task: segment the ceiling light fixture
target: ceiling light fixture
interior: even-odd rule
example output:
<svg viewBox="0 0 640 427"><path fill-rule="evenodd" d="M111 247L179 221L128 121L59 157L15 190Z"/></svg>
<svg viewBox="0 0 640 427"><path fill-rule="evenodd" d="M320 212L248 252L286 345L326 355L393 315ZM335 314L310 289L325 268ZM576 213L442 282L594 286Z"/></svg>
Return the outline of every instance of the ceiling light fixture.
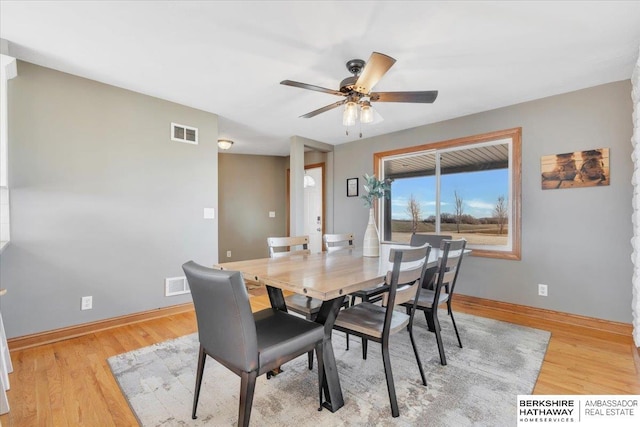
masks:
<svg viewBox="0 0 640 427"><path fill-rule="evenodd" d="M343 125L347 127L355 126L357 124L368 124L374 122L374 110L370 103L370 99L366 96L351 95L345 104L343 115ZM346 134L349 135L349 129L347 129ZM362 137L362 131L360 131L360 137Z"/></svg>
<svg viewBox="0 0 640 427"><path fill-rule="evenodd" d="M356 120L358 115L358 107L357 103L353 100L349 100L346 104L343 114L343 126L353 126L356 124Z"/></svg>
<svg viewBox="0 0 640 427"><path fill-rule="evenodd" d="M218 147L223 150L227 150L230 149L234 142L230 140L224 139L219 139L217 142Z"/></svg>
<svg viewBox="0 0 640 427"><path fill-rule="evenodd" d="M360 119L361 123L369 123L373 122L373 110L369 101L367 100L361 102L361 110Z"/></svg>

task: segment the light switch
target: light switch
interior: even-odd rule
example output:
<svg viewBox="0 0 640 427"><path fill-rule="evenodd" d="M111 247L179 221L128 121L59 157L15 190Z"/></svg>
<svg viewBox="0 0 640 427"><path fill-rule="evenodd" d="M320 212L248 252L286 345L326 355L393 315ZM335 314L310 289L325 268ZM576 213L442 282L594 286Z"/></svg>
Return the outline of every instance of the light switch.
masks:
<svg viewBox="0 0 640 427"><path fill-rule="evenodd" d="M203 218L206 219L215 219L215 209L213 208L204 208Z"/></svg>
<svg viewBox="0 0 640 427"><path fill-rule="evenodd" d="M275 218L276 216L276 212L274 211L269 211L269 217L271 218Z"/></svg>

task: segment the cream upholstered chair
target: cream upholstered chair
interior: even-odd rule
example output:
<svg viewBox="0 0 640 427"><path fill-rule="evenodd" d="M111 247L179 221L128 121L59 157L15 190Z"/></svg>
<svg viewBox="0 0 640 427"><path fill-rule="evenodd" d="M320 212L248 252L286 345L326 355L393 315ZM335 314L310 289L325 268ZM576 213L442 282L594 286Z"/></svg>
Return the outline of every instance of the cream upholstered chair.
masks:
<svg viewBox="0 0 640 427"><path fill-rule="evenodd" d="M323 239L325 249L328 253L332 253L338 251L348 249L353 249L356 247L353 243L354 237L353 233L344 233L342 234L324 234Z"/></svg>
<svg viewBox="0 0 640 427"><path fill-rule="evenodd" d="M444 240L452 240L452 235L432 234L424 234L412 233L410 241L410 246L421 246L427 243L432 246L432 248L438 249L441 248L442 242ZM427 280L423 281L423 288L433 289L433 284L437 267L434 267L427 270L426 275Z"/></svg>
<svg viewBox="0 0 640 427"><path fill-rule="evenodd" d="M393 264L392 270L388 271L385 282L389 284L389 292L384 294L382 307L368 302L364 302L340 311L333 328L347 333L353 334L381 344L383 361L392 414L393 417L399 417L399 412L389 354L389 339L391 335L408 329L423 385L427 385L420 359L413 335L412 325L415 308L410 308L408 315L394 309L396 305L405 304L414 307L421 290L421 280L425 272L431 247L427 245L416 248L408 247L400 249L391 249L389 259Z"/></svg>
<svg viewBox="0 0 640 427"><path fill-rule="evenodd" d="M309 236L296 236L294 237L268 237L267 242L269 251L269 255L271 258L275 258L283 256L300 255L307 255L311 253L308 248Z"/></svg>
<svg viewBox="0 0 640 427"><path fill-rule="evenodd" d="M412 233L410 241L410 246L421 246L427 243L434 248L440 248L442 240L452 240L452 235L432 234L424 234Z"/></svg>
<svg viewBox="0 0 640 427"><path fill-rule="evenodd" d="M442 240L442 255L439 259L439 264L435 276L434 285L433 290L423 289L415 306L415 310L423 310L429 330L435 334L441 362L442 365L446 365L446 360L441 335L441 330L438 318L438 306L446 302L448 314L450 315L460 348L462 348L462 344L455 320L452 312L451 303L464 252L466 245L466 240L461 239L457 240ZM414 309L408 304L404 304L407 308L407 312Z"/></svg>
<svg viewBox="0 0 640 427"><path fill-rule="evenodd" d="M310 255L308 247L309 240L308 236L294 236L292 237L268 237L267 241L270 257L274 258L298 255ZM293 294L284 298L287 309L303 316L309 320L315 320L323 301L317 299L298 294ZM313 369L313 351L308 352L308 363L309 369ZM347 347L348 349L349 340L347 336Z"/></svg>
<svg viewBox="0 0 640 427"><path fill-rule="evenodd" d="M323 239L327 253L335 253L342 250L356 248L353 242L354 238L353 233L344 233L340 234L324 234ZM364 302L376 302L382 300L382 294L389 288L383 282L380 285L373 287L360 290L350 294L350 305L355 305L355 298L359 298ZM363 359L366 359L367 349L367 342L366 338L362 338L362 349ZM348 333L347 336L347 349L349 349L349 344ZM347 304L345 307L349 306L347 300Z"/></svg>
<svg viewBox="0 0 640 427"><path fill-rule="evenodd" d="M192 418L196 419L196 413L206 358L210 356L241 378L238 426L248 426L257 376L264 374L301 355L315 349L318 359L318 373L320 404L322 406L322 379L324 375L322 361L324 337L324 328L320 324L271 308L252 313L246 288L241 272L216 270L202 266L191 261L182 265L191 290L196 315L200 347L197 368L192 414Z"/></svg>
<svg viewBox="0 0 640 427"><path fill-rule="evenodd" d="M355 305L355 298L360 298L362 302L375 302L381 300L381 294L387 290L387 286L383 283L379 284L379 285L357 291L350 294L350 305ZM341 246L335 245L332 247L342 249L347 247L352 248L354 247L353 242L353 234L344 235L332 235L338 237L332 237L337 241L345 236L349 236L349 246ZM327 244L327 251L331 250ZM332 249L335 250L339 249Z"/></svg>

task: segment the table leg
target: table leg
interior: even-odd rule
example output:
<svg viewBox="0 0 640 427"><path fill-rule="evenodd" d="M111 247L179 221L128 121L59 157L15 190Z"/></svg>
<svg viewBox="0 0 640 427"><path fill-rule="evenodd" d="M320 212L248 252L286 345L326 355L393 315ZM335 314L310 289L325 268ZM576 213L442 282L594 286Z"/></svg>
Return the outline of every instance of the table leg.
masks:
<svg viewBox="0 0 640 427"><path fill-rule="evenodd" d="M435 275L438 269L437 265L436 267L427 268L426 272L425 270L425 275L422 287L424 289L434 290L435 279Z"/></svg>
<svg viewBox="0 0 640 427"><path fill-rule="evenodd" d="M287 312L287 310L283 294L281 289L273 287L267 285L266 287L269 298L272 308L274 308L282 311Z"/></svg>
<svg viewBox="0 0 640 427"><path fill-rule="evenodd" d="M422 288L425 289L433 290L435 285L435 281L437 270L438 272L438 266L429 268L425 272L424 282ZM435 331L435 326L432 317L425 315L427 322L428 329L431 333Z"/></svg>
<svg viewBox="0 0 640 427"><path fill-rule="evenodd" d="M324 328L325 336L323 347L323 362L324 366L323 387L325 399L326 399L322 406L334 412L344 406L344 401L341 388L334 355L331 338L334 323L344 300L344 296L322 302L320 310L315 320L317 322L323 324Z"/></svg>

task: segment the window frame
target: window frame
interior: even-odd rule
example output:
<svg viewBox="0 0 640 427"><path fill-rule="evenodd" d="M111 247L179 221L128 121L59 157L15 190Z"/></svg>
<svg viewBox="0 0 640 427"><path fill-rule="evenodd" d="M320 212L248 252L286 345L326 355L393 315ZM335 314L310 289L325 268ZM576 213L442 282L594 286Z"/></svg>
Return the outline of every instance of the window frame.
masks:
<svg viewBox="0 0 640 427"><path fill-rule="evenodd" d="M510 212L511 250L493 250L485 248L473 248L472 255L482 257L512 260L521 260L521 197L522 175L522 155L521 151L522 127L514 128L431 143L374 153L373 157L374 173L378 178L382 178L382 167L384 159L390 157L428 151L437 151L441 152L453 149L459 149L465 146L472 146L501 140L510 139L510 152L509 159L510 191L509 198ZM381 220L383 216L383 203L378 203L376 209L379 229L382 229ZM439 170L438 164L438 172L437 193L440 193Z"/></svg>

